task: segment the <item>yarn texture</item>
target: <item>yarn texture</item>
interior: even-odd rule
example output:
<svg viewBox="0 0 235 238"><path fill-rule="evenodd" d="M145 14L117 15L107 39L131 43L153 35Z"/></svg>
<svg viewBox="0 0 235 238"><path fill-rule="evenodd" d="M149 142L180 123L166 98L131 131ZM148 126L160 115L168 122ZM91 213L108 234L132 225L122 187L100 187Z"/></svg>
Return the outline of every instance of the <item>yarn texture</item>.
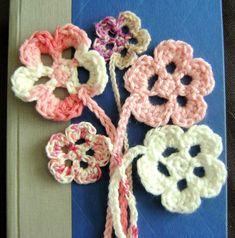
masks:
<svg viewBox="0 0 235 238"><path fill-rule="evenodd" d="M125 11L120 13L117 19L110 16L105 18L96 24L96 33L98 37L95 40L93 44L93 48L99 52L103 56L106 61L110 60L112 56L115 57L115 61L116 65L121 69L125 68L131 65L137 59L137 55L147 50L151 38L147 30L141 28L141 20L133 13L129 11Z"/></svg>
<svg viewBox="0 0 235 238"><path fill-rule="evenodd" d="M132 112L138 121L140 121L153 127L161 126L167 124L171 118L173 123L182 127L188 127L202 120L205 116L207 105L203 98L205 96L212 92L215 84L211 67L207 62L200 58L193 58L193 48L188 44L182 41L166 40L168 41L163 41L154 49L154 58L146 55L140 57L127 72L124 77L125 83L125 88L136 98L136 102L133 105ZM167 66L172 63L174 67L173 72L167 72ZM150 103L151 98L156 98L156 103ZM178 100L182 99L186 101L183 106ZM152 86L149 81L154 75ZM188 81L182 81L186 78Z"/></svg>
<svg viewBox="0 0 235 238"><path fill-rule="evenodd" d="M110 139L102 135L97 135L96 130L90 123L86 122L82 122L78 124L73 124L68 127L65 131L65 135L61 133L53 134L50 139L46 147L46 152L49 159L48 166L49 170L54 177L57 181L64 184L72 182L73 180L79 184L86 184L93 183L100 179L102 173L100 167L106 166L110 159L110 154L112 149L112 145ZM70 161L70 165L65 165L69 163Z"/></svg>
<svg viewBox="0 0 235 238"><path fill-rule="evenodd" d="M49 160L48 168L55 180L62 184L67 184L73 181L79 184L89 184L98 181L102 175L101 168L109 164L110 181L109 185L108 202L104 238L113 238L113 228L117 238L138 237L138 213L132 187L132 161L137 158L137 173L145 190L155 196L161 196L161 202L164 208L171 212L183 214L188 214L197 210L202 202L201 198L213 198L219 194L227 176L225 165L219 158L223 149L222 138L205 125L194 125L205 118L207 107L204 97L213 91L215 83L211 65L202 59L193 57L193 49L187 42L171 40L163 41L154 49L154 57L146 55L138 56L146 51L151 40L149 32L142 27L140 18L130 11L124 11L119 14L117 18L110 16L106 17L95 25L97 37L93 43L91 51L91 42L85 31L74 25L70 24L57 28L53 34L47 31L34 32L31 37L24 42L20 48L20 61L24 66L19 67L11 77L12 89L17 97L26 102L36 101L36 109L44 118L56 121L67 121L81 115L84 107L88 107L99 120L106 131L107 136L97 134L96 129L88 122L82 122L78 124L72 124L65 129L65 133L56 133L51 136L46 146L46 153ZM109 63L109 72L116 103L120 117L116 129L111 120L93 98L103 93L108 82L108 76L106 70L106 62ZM153 127L146 135L143 144L130 148L128 143L127 126L132 114L138 121ZM115 71L116 67L121 70L128 68L124 76L125 89L131 94L122 105ZM82 83L78 70L79 66L85 68L89 73L89 78L86 83ZM57 88L62 88L68 91L68 96L63 100L54 95ZM69 48L75 49L72 59L63 58L63 52ZM41 58L44 54L49 55L53 61L51 66L44 65ZM44 77L48 79L45 83L40 81ZM173 125L167 125L170 121Z"/></svg>
<svg viewBox="0 0 235 238"><path fill-rule="evenodd" d="M168 210L172 212L183 213L192 213L201 205L201 197L206 198L211 198L217 196L220 192L226 178L227 173L224 164L218 158L222 151L222 143L221 138L208 127L204 125L192 126L188 131L184 132L180 127L172 125L162 127L153 129L148 132L144 141L144 146L139 145L130 149L124 156L122 165L116 169L111 179L109 187L109 205L112 213L114 226L117 237L138 237L133 235L133 227L137 228L137 218L136 202L134 196L128 192L128 187L126 187L126 192L128 199L130 214L130 226L128 236L123 232L120 221L121 217L121 213L118 203L118 192L120 181L126 184L127 178L125 172L127 168L137 156L141 156L137 163L137 167L141 182L147 191L155 195L161 195L161 201L163 206ZM190 147L199 146L200 150L194 154L190 154ZM186 186L179 188L178 183L185 180ZM199 169L205 173L198 173ZM170 148L170 153L165 152Z"/></svg>
<svg viewBox="0 0 235 238"><path fill-rule="evenodd" d="M27 40L23 44L20 49L20 58L25 67L19 67L14 73L11 79L12 83L12 88L16 96L27 102L36 101L36 110L45 118L57 121L66 121L78 116L82 113L84 105L77 95L82 86L88 88L91 97L101 94L103 92L108 80L106 72L105 63L104 59L94 50L88 50L90 46L91 42L87 36L86 32L71 24L68 24L63 27L58 27L53 36L48 32L36 32ZM79 76L77 72L77 67L83 67L89 71L90 78L86 84L79 83ZM53 92L57 88L65 88L69 94L66 98L62 100L56 97ZM72 47L76 50L74 58L70 59L66 59L62 57L62 52L66 49ZM51 67L43 65L41 58L41 54L47 54L52 57L53 63ZM39 78L48 77L49 81L40 84Z"/></svg>

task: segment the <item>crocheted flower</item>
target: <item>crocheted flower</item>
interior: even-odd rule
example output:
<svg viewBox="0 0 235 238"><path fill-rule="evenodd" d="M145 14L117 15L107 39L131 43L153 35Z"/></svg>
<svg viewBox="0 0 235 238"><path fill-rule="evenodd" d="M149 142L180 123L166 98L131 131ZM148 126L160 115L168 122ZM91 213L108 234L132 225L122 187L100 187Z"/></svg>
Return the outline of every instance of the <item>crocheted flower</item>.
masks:
<svg viewBox="0 0 235 238"><path fill-rule="evenodd" d="M111 144L110 139L102 135L97 135L96 130L90 123L86 122L82 122L78 124L72 124L65 130L65 134L59 133L52 135L46 147L47 156L50 160L48 164L49 170L58 182L65 184L74 181L80 184L84 184L93 183L100 179L102 173L100 167L104 166L109 162L110 156L110 152L112 148Z"/></svg>
<svg viewBox="0 0 235 238"><path fill-rule="evenodd" d="M147 30L141 28L141 22L139 18L133 13L129 11L124 12L120 13L117 19L110 16L105 18L96 24L96 33L98 37L95 40L93 44L93 48L99 52L103 56L106 61L110 60L111 56L116 52L116 64L119 68L123 68L127 67L132 64L137 57L136 53L140 53L144 52L147 48L149 44L151 39L149 34ZM124 54L126 49L126 55Z"/></svg>
<svg viewBox="0 0 235 238"><path fill-rule="evenodd" d="M219 194L226 177L226 170L224 165L218 158L222 151L222 145L221 138L216 134L207 126L192 126L186 133L179 126L165 126L165 127L153 129L147 133L144 143L146 150L141 158L137 162L138 173L145 188L149 192L155 195L161 195L161 199L163 206L171 212L186 213L190 213L196 210L200 205L201 201L200 197L209 198L213 197Z"/></svg>
<svg viewBox="0 0 235 238"><path fill-rule="evenodd" d="M78 90L82 87L86 87L91 96L97 95L102 93L107 83L107 79L105 63L102 57L94 50L88 51L91 42L85 31L71 24L68 24L62 27L58 27L53 35L46 31L34 33L29 39L24 42L20 49L20 60L27 67L20 67L16 70L11 79L13 85L12 88L16 96L27 102L36 101L36 108L39 113L46 118L59 121L66 121L81 114L83 107L81 100L77 96ZM86 84L79 83L79 76L77 71L77 67L83 67L89 71L89 79ZM55 96L54 91L58 88L63 88L67 90L69 94L65 99L61 99ZM65 59L62 54L64 50L71 47L75 48L75 56L71 59ZM40 59L43 54L47 54L51 56L53 62L51 66L45 66ZM44 77L48 77L48 81L44 83L39 80Z"/></svg>
<svg viewBox="0 0 235 238"><path fill-rule="evenodd" d="M202 120L206 114L207 105L203 98L213 90L214 86L214 82L213 73L210 65L202 59L198 58L193 58L193 49L186 42L169 40L160 43L155 49L153 58L149 56L145 55L139 58L135 63L127 72L124 77L126 89L134 95L136 99L131 111L138 120L154 127L167 124L171 117L174 124L184 127L188 127Z"/></svg>

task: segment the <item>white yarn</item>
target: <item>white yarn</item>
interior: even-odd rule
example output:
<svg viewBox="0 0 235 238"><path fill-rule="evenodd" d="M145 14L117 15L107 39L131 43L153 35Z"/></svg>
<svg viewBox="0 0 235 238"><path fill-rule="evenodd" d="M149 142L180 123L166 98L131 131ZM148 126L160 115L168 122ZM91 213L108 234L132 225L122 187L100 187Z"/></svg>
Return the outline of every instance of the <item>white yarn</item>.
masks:
<svg viewBox="0 0 235 238"><path fill-rule="evenodd" d="M37 100L35 99L30 98L30 100L28 98L30 95L30 91L35 87L37 87L33 85L42 77L45 77L50 75L53 71L50 67L39 64L38 67L34 68L22 67L24 66L19 67L14 73L11 78L12 85L12 89L17 97L24 101L30 101ZM48 85L54 86L55 82L51 80L47 82L47 86Z"/></svg>
<svg viewBox="0 0 235 238"><path fill-rule="evenodd" d="M226 177L226 170L224 164L216 158L222 153L222 143L221 138L208 127L199 125L200 126L193 126L186 132L177 126L167 126L149 131L144 142L147 149L147 151L144 156L139 159L137 163L138 173L141 179L141 181L147 191L155 195L161 195L163 206L171 212L186 213L190 213L196 210L200 205L201 201L200 197L210 198L219 194ZM159 162L165 165L170 175L169 177L163 174L157 169ZM194 157L191 156L189 152L190 148L196 145L200 145L200 152ZM180 192L177 186L177 182L185 178L187 182L187 188L181 191ZM195 175L193 171L198 167L203 167L206 174L202 178ZM170 147L176 148L178 152L172 154L168 157L163 157L163 152Z"/></svg>
<svg viewBox="0 0 235 238"><path fill-rule="evenodd" d="M183 213L190 213L196 210L201 205L201 197L210 198L219 194L225 181L227 172L224 165L218 158L222 151L222 141L219 135L215 134L210 128L204 125L193 126L186 132L178 126L169 125L163 127L150 130L147 134L144 141L144 146L137 146L130 149L124 156L121 167L117 167L111 179L109 187L109 205L112 214L114 230L117 237L122 238L131 237L131 228L137 226L138 213L136 207L136 203L134 195L129 192L127 198L130 211L130 225L127 236L123 231L121 223L121 214L118 197L119 185L122 180L124 185L127 180L125 172L127 168L138 155L143 155L137 162L138 173L142 183L146 190L154 195L161 195L161 201L163 206L168 210L172 212ZM194 158L189 154L190 147L196 145L200 145L200 151ZM180 192L177 186L177 182L182 179L186 179L188 187ZM197 167L203 167L205 171L204 177L198 177L192 171ZM159 162L164 163L169 172L169 177L159 171L158 166ZM170 147L177 149L177 152L173 153L167 157L163 157L163 152Z"/></svg>
<svg viewBox="0 0 235 238"><path fill-rule="evenodd" d="M79 67L83 67L89 71L89 80L87 81L87 85L89 85L93 88L95 89L95 95L97 95L102 94L105 88L108 81L108 76L106 73L106 67L104 58L100 56L98 52L94 50L91 50L86 52L82 51L76 51L75 53L75 57L79 63Z"/></svg>

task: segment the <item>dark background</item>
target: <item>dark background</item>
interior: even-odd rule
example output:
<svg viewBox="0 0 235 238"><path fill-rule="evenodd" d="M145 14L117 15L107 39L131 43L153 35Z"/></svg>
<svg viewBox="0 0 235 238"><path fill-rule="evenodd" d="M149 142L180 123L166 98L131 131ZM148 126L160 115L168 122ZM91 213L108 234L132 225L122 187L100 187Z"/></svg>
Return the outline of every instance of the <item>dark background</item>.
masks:
<svg viewBox="0 0 235 238"><path fill-rule="evenodd" d="M224 36L225 54L225 66L226 88L227 120L227 131L228 153L228 170L229 174L228 179L228 224L229 238L235 237L235 0L224 0L223 3ZM7 65L8 43L9 7L9 0L0 0L0 98L1 96L0 105L0 171L0 214L1 220L0 231L1 237L5 237L6 231L6 135L7 137L6 126L7 80Z"/></svg>

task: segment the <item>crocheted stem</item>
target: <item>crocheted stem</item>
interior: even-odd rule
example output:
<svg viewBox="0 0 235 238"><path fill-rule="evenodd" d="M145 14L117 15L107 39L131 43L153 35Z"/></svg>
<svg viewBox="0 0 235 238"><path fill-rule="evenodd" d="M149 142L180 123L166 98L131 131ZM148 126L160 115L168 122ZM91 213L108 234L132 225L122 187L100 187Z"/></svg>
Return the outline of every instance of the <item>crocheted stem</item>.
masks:
<svg viewBox="0 0 235 238"><path fill-rule="evenodd" d="M132 192L128 191L128 184L126 184L127 179L126 174L126 170L136 156L145 153L145 147L143 146L137 146L128 150L128 151L125 155L125 159L124 159L122 164L116 169L115 170L112 177L111 178L109 186L109 199L108 203L113 217L113 224L116 236L120 238L124 238L129 237L137 238L138 236L138 230L137 225L138 213L136 207L136 203L135 198ZM121 181L124 186L125 184L125 191L124 191L127 198L130 214L128 233L127 236L123 231L121 221L121 210L119 204L119 199L118 201L119 195L120 183Z"/></svg>
<svg viewBox="0 0 235 238"><path fill-rule="evenodd" d="M111 58L109 65L110 76L112 85L112 87L114 94L115 100L119 114L120 114L122 110L121 101L120 95L117 82L115 70L116 60L116 58L115 53ZM126 133L124 140L124 147L125 151L127 151L129 147L127 134Z"/></svg>
<svg viewBox="0 0 235 238"><path fill-rule="evenodd" d="M116 56L117 55L113 54L110 60L109 67L111 81L115 99L117 107L119 114L120 114L122 110L121 101L119 90L117 82L115 69L116 65ZM127 211L128 204L127 203L126 194L122 191L124 188L121 184L120 186L120 204L122 213L123 213L121 217L122 217L122 222L124 231L128 230L127 229L128 222L127 219L128 214ZM131 164L128 168L126 173L127 173L128 182L130 187L130 191L132 191L132 166ZM127 133L125 133L124 142L124 151L127 152L129 148L128 139ZM124 225L125 223L125 227Z"/></svg>
<svg viewBox="0 0 235 238"><path fill-rule="evenodd" d="M106 114L102 108L84 91L83 92L79 97L82 101L85 106L86 106L94 113L106 130L107 135L109 136L112 142L114 141L116 132L116 129L113 124L111 120Z"/></svg>
<svg viewBox="0 0 235 238"><path fill-rule="evenodd" d="M131 109L133 104L135 104L135 94L132 94L131 96L126 99L125 103L122 108L122 111L120 115L120 119L118 123L118 127L116 133L115 142L113 148L113 154L115 157L115 158L119 164L121 163L121 159L120 157L122 153L122 150L127 129L127 125L131 114Z"/></svg>
<svg viewBox="0 0 235 238"><path fill-rule="evenodd" d="M83 104L89 108L96 116L100 121L103 126L105 127L107 135L108 135L113 143L115 139L116 129L111 121L111 120L106 114L102 108L100 108L98 104L91 98L87 92L86 88L81 88L78 94L78 97L82 100ZM119 197L120 202L122 217L122 221L123 231L127 231L127 222L128 224L127 217L127 203L125 195L123 198L122 193L124 192L120 191L120 199ZM105 229L104 236L104 237L111 238L112 236L112 229L113 225L112 222L112 218L110 210L108 208L107 212ZM112 158L110 161L110 176L111 176L113 172L116 165L115 161Z"/></svg>
<svg viewBox="0 0 235 238"><path fill-rule="evenodd" d="M126 131L129 118L131 114L131 106L135 101L134 96L135 98L134 94L128 98L123 106L122 111L120 115L120 119L118 124L118 128L116 132L116 135L113 150L114 154L113 152L114 158L111 160L113 164L118 157L118 162L120 165L121 161L121 157L124 139L125 139ZM127 184L123 184L121 180L119 186L119 193L118 193L120 212L121 216L120 217L120 223L122 226L122 232L126 234L127 232L128 223L127 216L128 218L127 206L128 208L127 193L128 193L132 195L132 181L131 179L127 179ZM110 207L108 207L107 212L105 229L104 234L104 238L111 238L112 236L112 227L113 225L112 216L110 213ZM127 178L131 178L132 171L131 166L130 166L127 171ZM112 176L114 172L114 168L111 168L111 163L110 166L110 171L111 175L110 178ZM127 192L127 187L129 188L128 190Z"/></svg>

